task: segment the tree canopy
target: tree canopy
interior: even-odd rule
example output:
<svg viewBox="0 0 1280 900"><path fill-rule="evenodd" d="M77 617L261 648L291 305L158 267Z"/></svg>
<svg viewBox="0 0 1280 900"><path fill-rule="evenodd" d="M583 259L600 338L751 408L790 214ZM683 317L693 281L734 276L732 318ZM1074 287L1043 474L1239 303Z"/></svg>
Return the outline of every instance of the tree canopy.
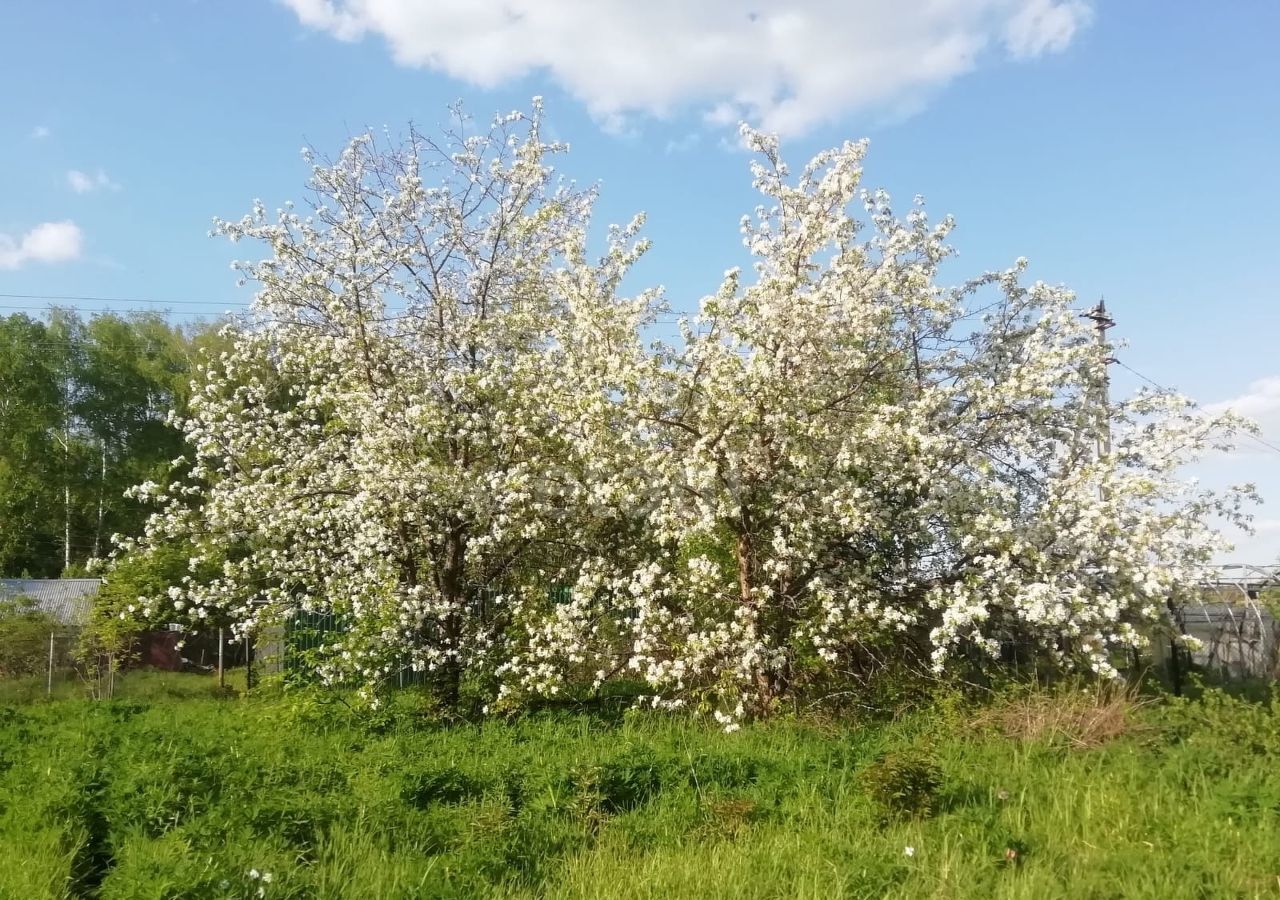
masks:
<svg viewBox="0 0 1280 900"><path fill-rule="evenodd" d="M51 578L107 554L112 534L137 535L149 511L123 496L136 483L164 475L186 445L181 430L168 422L170 414L185 411L198 347L219 341L211 326L183 331L156 314L98 314L85 319L72 310L54 309L42 320L21 313L0 318L0 574Z"/></svg>

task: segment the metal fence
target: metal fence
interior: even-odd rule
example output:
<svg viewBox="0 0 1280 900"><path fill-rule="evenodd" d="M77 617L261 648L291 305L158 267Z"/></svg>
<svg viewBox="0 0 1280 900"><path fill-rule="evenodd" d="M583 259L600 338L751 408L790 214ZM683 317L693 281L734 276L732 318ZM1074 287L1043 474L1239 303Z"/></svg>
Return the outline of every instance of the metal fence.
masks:
<svg viewBox="0 0 1280 900"><path fill-rule="evenodd" d="M88 696L107 700L116 695L118 685L133 672L144 669L174 672L201 672L221 680L220 673L245 667L251 648L243 642L231 640L228 631L222 641L217 630L197 635L185 635L178 631L162 630L143 632L121 654L97 652L83 644L81 628L73 626L60 626L38 637L38 653L24 653L25 663L20 671L6 673L0 669L0 698L9 695L22 698ZM220 670L218 647L221 642L222 648Z"/></svg>
<svg viewBox="0 0 1280 900"><path fill-rule="evenodd" d="M1188 645L1166 639L1153 641L1150 663L1167 674L1177 691L1189 672L1195 669L1225 681L1280 681L1280 621L1273 609L1280 611L1280 567L1233 564L1221 566L1194 599L1170 607L1177 631L1196 639ZM306 677L305 654L335 640L346 630L340 617L330 613L301 613L264 635L254 652L255 668L266 674ZM391 678L400 686L421 683L425 674L405 665ZM499 592L496 588L476 588L472 592L477 614L481 614ZM570 587L559 585L548 589L549 600L556 603L568 602L572 592ZM1147 665L1135 658L1136 671Z"/></svg>
<svg viewBox="0 0 1280 900"><path fill-rule="evenodd" d="M305 662L307 653L332 643L347 630L342 617L332 612L297 612L281 624L267 629L253 649L254 668L262 674L299 678L309 677ZM467 590L471 612L485 622L493 614L495 599L503 593L503 588L477 585ZM426 682L427 673L408 664L407 659L390 678L400 687ZM573 589L567 585L554 585L546 592L550 601L557 604L570 602Z"/></svg>

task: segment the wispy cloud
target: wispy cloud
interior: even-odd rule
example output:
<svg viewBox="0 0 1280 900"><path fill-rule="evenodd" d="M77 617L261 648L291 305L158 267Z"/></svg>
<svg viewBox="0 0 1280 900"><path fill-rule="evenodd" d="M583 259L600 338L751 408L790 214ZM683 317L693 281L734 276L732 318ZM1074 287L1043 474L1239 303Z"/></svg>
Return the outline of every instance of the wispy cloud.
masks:
<svg viewBox="0 0 1280 900"><path fill-rule="evenodd" d="M693 149L699 145L701 141L701 134L697 132L690 132L680 137L672 139L667 142L664 149L665 154L670 155L684 153Z"/></svg>
<svg viewBox="0 0 1280 900"><path fill-rule="evenodd" d="M30 133L30 138L37 140L42 140L51 136L52 132L50 128L44 125L37 125Z"/></svg>
<svg viewBox="0 0 1280 900"><path fill-rule="evenodd" d="M108 177L104 170L99 169L92 175L79 170L72 169L67 172L66 179L70 188L77 193L88 193L100 190L109 190L116 191L121 190L121 186Z"/></svg>
<svg viewBox="0 0 1280 900"><path fill-rule="evenodd" d="M895 0L791 0L785 4L746 0L640 3L624 0L446 0L283 0L305 25L350 42L373 36L384 38L398 63L432 69L487 88L542 71L587 106L597 120L616 132L620 118L640 114L664 117L683 110L712 111L712 121L747 119L770 130L795 134L857 110L892 114L918 108L929 94L985 62L1000 58L1023 61L1065 49L1094 16L1084 0L955 0L910 4Z"/></svg>
<svg viewBox="0 0 1280 900"><path fill-rule="evenodd" d="M73 261L81 257L83 249L83 232L73 221L63 221L40 223L18 237L0 232L0 270L12 270L20 268L29 263L53 263Z"/></svg>
<svg viewBox="0 0 1280 900"><path fill-rule="evenodd" d="M1280 376L1268 376L1251 382L1239 396L1205 406L1207 412L1214 414L1230 410L1257 423L1263 438L1269 443L1280 444ZM1271 454L1275 452L1264 445L1246 438L1238 442L1235 453L1250 452Z"/></svg>
<svg viewBox="0 0 1280 900"><path fill-rule="evenodd" d="M1071 43L1078 31L1090 24L1093 16L1091 8L1080 0L1066 0L1059 2L1052 0L1034 0L1021 6L1009 21L1004 32L1004 44L1011 57L1017 60L1031 59L1046 53L1062 51Z"/></svg>

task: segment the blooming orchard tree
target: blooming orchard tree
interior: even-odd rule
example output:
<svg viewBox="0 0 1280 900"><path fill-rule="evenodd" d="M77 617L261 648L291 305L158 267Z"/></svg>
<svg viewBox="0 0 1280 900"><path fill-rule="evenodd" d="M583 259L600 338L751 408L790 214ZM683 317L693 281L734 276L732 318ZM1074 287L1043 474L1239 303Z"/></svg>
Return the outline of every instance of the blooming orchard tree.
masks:
<svg viewBox="0 0 1280 900"><path fill-rule="evenodd" d="M1037 645L1063 663L1111 673L1114 652L1139 646L1177 592L1195 584L1219 546L1210 517L1242 518L1243 491L1216 496L1179 482L1178 469L1242 425L1232 417L1205 418L1181 398L1148 392L1104 410L1101 391L1108 356L1064 289L1022 282L1024 263L947 289L940 284L952 221L932 225L918 205L899 219L885 194L860 189L863 143L821 153L793 180L772 137L745 129L764 205L741 223L755 272L731 270L670 347L643 341L661 297L618 298L623 277L645 247L638 223L611 231L604 258L589 262L584 248L593 195L554 182L536 110L499 120L487 135L385 148L359 137L336 162L313 168L313 213L255 214L218 231L268 243L270 258L243 267L261 286L255 312L233 351L211 368L186 429L196 455L191 474L163 490L142 549L182 539L197 546L193 572L220 560L220 575L189 580L143 605L152 616L226 617L245 628L302 610L335 611L346 625L315 662L322 674L375 686L402 662L438 674L445 697L455 701L464 672L474 673L505 704L624 676L645 680L655 705L699 704L730 727L817 683L848 681L875 654L928 661L935 669L997 653L1006 638Z"/></svg>
<svg viewBox="0 0 1280 900"><path fill-rule="evenodd" d="M767 203L741 224L756 265L753 280L734 269L683 330L681 346L655 357L632 356L637 390L619 400L630 427L621 443L617 423L594 446L627 462L601 469L600 493L642 515L647 544L585 565L572 602L556 609L535 637L528 660L563 659L562 673L634 671L655 688L654 702L678 706L696 697L730 726L748 712L765 713L793 689L797 676L837 678L876 650L900 657L926 654L938 670L958 651L998 655L1003 637L1033 642L1063 662L1110 673L1113 651L1142 644L1144 627L1163 622L1167 600L1197 582L1220 543L1205 521L1216 513L1239 519L1242 492L1216 497L1179 483L1176 469L1242 424L1228 417L1207 419L1178 397L1146 393L1111 409L1112 450L1097 453L1105 420L1098 391L1108 358L1064 289L1019 282L1025 263L947 291L936 284L951 220L932 227L918 207L899 221L884 194L858 192L864 144L849 144L815 158L792 185L773 138L746 129L743 136L764 159L752 169ZM869 214L870 237L847 209L860 196ZM554 665L532 667L536 685L556 684Z"/></svg>
<svg viewBox="0 0 1280 900"><path fill-rule="evenodd" d="M243 221L216 223L220 234L265 242L267 259L239 265L260 286L253 312L233 350L209 368L185 429L196 456L190 476L163 490L144 484L140 493L158 492L161 509L151 520L143 548L190 540L200 549L191 567L222 561L216 578L193 579L141 604L146 615L203 620L226 618L247 629L300 612L334 613L343 626L313 661L323 675L374 685L403 665L441 675L445 697L454 702L466 667L492 672L510 621L508 592L545 599L550 564L562 557L559 525L571 515L580 480L561 464L566 433L553 415L565 357L591 350L597 302L613 304L616 285L643 247L633 241L638 225L611 233L607 256L595 266L585 261L585 233L594 195L557 181L547 160L565 148L541 139L541 105L530 114L499 118L487 134L466 137L463 118L442 145L415 133L402 146L382 147L370 134L356 138L336 162L313 162L311 210L304 216L287 207L272 221L260 203ZM615 319L636 332L649 302L619 304Z"/></svg>

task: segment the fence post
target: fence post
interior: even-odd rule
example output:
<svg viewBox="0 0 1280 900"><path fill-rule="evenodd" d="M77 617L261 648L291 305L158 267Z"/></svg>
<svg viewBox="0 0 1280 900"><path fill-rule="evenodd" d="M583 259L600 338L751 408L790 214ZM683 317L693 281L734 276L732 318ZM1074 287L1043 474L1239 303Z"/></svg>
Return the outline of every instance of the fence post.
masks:
<svg viewBox="0 0 1280 900"><path fill-rule="evenodd" d="M47 677L47 696L51 696L52 692L52 683L54 660L54 644L55 636L53 630L50 633Z"/></svg>
<svg viewBox="0 0 1280 900"><path fill-rule="evenodd" d="M222 627L218 627L218 634L217 673L218 683L218 687L220 691L225 688L224 667L224 631Z"/></svg>
<svg viewBox="0 0 1280 900"><path fill-rule="evenodd" d="M245 689L246 693L252 688L252 676L249 635L246 633L244 639L244 655L246 672L245 675Z"/></svg>
<svg viewBox="0 0 1280 900"><path fill-rule="evenodd" d="M1180 697L1182 693L1182 669L1180 655L1180 645L1172 633L1169 637L1170 659L1170 676L1174 695ZM1170 596L1165 603L1170 612L1172 623L1176 626L1179 633L1186 633L1181 613Z"/></svg>

